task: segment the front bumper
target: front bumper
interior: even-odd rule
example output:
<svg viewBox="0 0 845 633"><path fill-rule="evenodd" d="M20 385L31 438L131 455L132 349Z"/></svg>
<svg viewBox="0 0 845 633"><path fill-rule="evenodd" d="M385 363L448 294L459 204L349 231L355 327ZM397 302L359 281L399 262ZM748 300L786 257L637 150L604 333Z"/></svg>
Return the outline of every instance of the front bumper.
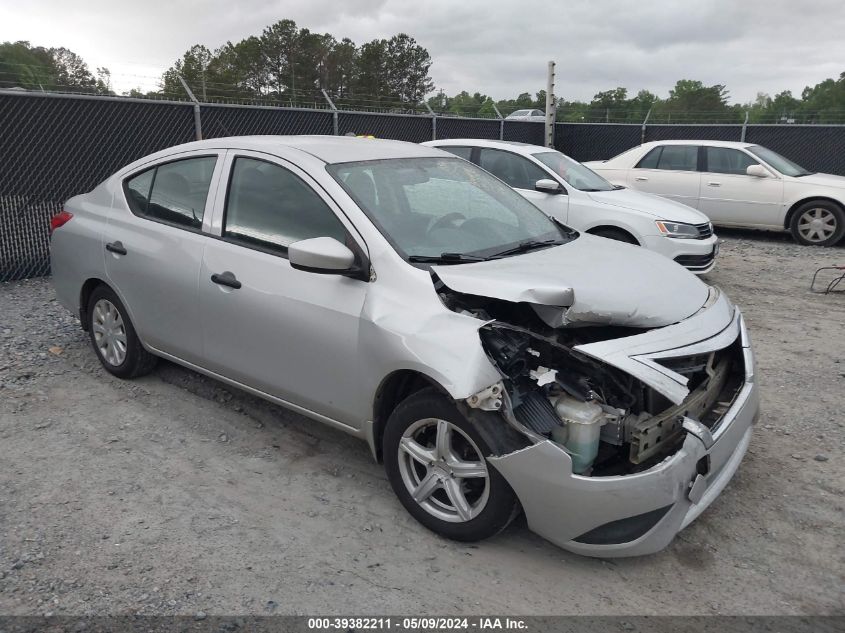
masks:
<svg viewBox="0 0 845 633"><path fill-rule="evenodd" d="M715 234L705 239L673 239L661 235L644 237L642 245L650 250L658 252L682 265L695 274L704 274L711 271L714 267L719 245L718 239Z"/></svg>
<svg viewBox="0 0 845 633"><path fill-rule="evenodd" d="M599 557L635 556L656 552L667 546L678 532L699 516L722 491L736 471L749 445L752 427L759 412L759 397L751 348L740 316L734 320L737 336L741 337L746 379L710 437L706 437L707 444L692 433L688 433L680 449L674 454L648 470L631 475L602 477L589 477L572 474L570 456L553 441L543 441L510 454L488 458L507 480L519 498L531 530L565 549L581 554Z"/></svg>

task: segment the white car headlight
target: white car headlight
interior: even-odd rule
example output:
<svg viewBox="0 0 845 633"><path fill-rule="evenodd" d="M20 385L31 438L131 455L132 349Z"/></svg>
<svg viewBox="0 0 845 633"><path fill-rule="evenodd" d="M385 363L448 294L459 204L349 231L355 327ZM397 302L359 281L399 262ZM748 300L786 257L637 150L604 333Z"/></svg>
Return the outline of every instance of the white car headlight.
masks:
<svg viewBox="0 0 845 633"><path fill-rule="evenodd" d="M699 231L695 226L690 224L659 220L655 222L660 233L666 237L684 239L695 239L699 237Z"/></svg>

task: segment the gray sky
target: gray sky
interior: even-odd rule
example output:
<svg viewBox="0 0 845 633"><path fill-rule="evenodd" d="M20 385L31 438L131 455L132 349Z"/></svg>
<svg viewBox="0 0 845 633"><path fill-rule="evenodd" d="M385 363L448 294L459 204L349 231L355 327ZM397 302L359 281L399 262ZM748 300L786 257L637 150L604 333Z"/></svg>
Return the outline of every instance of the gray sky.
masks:
<svg viewBox="0 0 845 633"><path fill-rule="evenodd" d="M803 88L845 71L845 7L840 0L816 0L803 6L795 0L638 0L569 0L565 2L522 0L205 0L149 0L145 2L118 0L1 0L0 40L28 40L35 45L67 47L84 57L92 69L104 65L112 70L114 89L121 91L134 87L153 89L161 72L194 43L203 43L211 49L256 33L275 20L290 18L314 31L349 37L358 43L406 31L428 49L434 61L431 74L437 86L450 94L462 89L486 93L498 99L545 88L546 61L557 61L557 94L569 100L588 100L598 91L625 85L631 94L644 87L664 98L677 79L686 78L727 85L733 102L751 101L759 90L772 94L789 88L798 96Z"/></svg>

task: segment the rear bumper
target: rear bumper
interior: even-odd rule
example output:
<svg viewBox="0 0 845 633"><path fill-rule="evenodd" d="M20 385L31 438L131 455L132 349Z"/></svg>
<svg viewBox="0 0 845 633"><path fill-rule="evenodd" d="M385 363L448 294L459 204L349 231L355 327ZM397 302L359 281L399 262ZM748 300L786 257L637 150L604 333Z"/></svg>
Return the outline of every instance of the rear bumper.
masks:
<svg viewBox="0 0 845 633"><path fill-rule="evenodd" d="M604 477L587 477L572 474L570 456L554 442L544 441L507 455L488 458L508 481L521 501L530 529L563 548L576 553L598 557L617 557L643 555L659 551L670 543L677 533L699 516L716 498L730 481L747 450L759 409L759 396L750 346L742 328L742 341L746 379L711 435L701 438L690 432L677 452L648 470L631 475Z"/></svg>

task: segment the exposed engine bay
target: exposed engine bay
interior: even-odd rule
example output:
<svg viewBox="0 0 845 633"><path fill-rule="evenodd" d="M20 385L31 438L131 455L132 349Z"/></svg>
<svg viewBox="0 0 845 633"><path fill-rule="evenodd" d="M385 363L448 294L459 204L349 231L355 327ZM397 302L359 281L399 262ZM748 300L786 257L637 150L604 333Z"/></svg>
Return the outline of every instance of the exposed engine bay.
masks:
<svg viewBox="0 0 845 633"><path fill-rule="evenodd" d="M743 364L740 340L716 352L657 360L663 368L686 382L689 393L679 405L632 375L572 349L579 345L644 334L649 329L615 326L568 327L556 324L550 308L560 314L560 308L523 302L519 303L455 292L435 278L435 286L442 301L450 309L488 322L478 330L484 350L502 375L502 386L490 388L468 400L470 406L490 410L501 409L505 418L534 440L549 439L564 448L572 459L573 473L592 477L630 474L645 470L677 451L685 440L684 418L692 418L713 431L743 384Z"/></svg>

